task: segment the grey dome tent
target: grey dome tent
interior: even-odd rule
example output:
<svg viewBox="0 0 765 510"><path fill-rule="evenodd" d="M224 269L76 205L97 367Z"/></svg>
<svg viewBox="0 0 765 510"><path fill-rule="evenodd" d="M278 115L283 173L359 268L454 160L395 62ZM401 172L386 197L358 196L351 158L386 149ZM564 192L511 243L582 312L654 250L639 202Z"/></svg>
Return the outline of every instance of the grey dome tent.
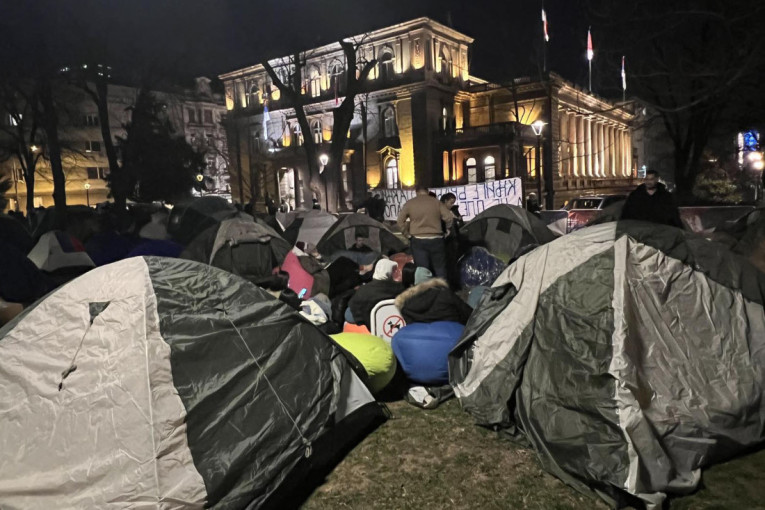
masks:
<svg viewBox="0 0 765 510"><path fill-rule="evenodd" d="M3 417L0 423L0 497L3 507L32 509L125 507L242 509L285 506L282 499L306 484L305 479L353 442L378 421L381 411L354 368L357 362L301 316L254 285L216 268L186 260L135 257L96 269L52 293L0 330L0 407Z"/></svg>
<svg viewBox="0 0 765 510"><path fill-rule="evenodd" d="M529 246L540 245L550 242L556 237L541 220L521 207L506 205L496 205L479 214L460 228L461 241L468 246L480 246L485 248L493 255L506 263L519 255Z"/></svg>
<svg viewBox="0 0 765 510"><path fill-rule="evenodd" d="M322 237L317 246L318 252L324 256L329 256L337 252L350 249L355 243L356 237L364 237L369 248L376 252L385 255L402 252L408 246L400 239L385 225L364 214L355 213L344 216L329 229Z"/></svg>
<svg viewBox="0 0 765 510"><path fill-rule="evenodd" d="M278 212L276 217L284 228L283 237L294 246L296 243L301 242L307 244L317 245L325 233L337 222L337 218L333 215L327 212L319 210L310 210L306 211L298 211L285 214Z"/></svg>
<svg viewBox="0 0 765 510"><path fill-rule="evenodd" d="M545 469L582 491L593 490L613 504L622 505L640 500L649 506L660 504L667 493L689 493L699 485L701 468L754 448L763 442L765 431L765 275L724 247L678 229L653 224L618 222L583 229L534 250L511 265L487 292L469 322L461 340L450 355L450 381L462 405L482 425L501 428L533 445Z"/></svg>
<svg viewBox="0 0 765 510"><path fill-rule="evenodd" d="M202 232L212 226L216 225L225 219L230 218L237 215L237 209L223 198L214 196L197 198L177 204L172 210L169 217L167 227L168 233L173 240L183 245L187 245Z"/></svg>
<svg viewBox="0 0 765 510"><path fill-rule="evenodd" d="M257 284L269 278L275 268L280 266L291 249L291 245L268 226L260 221L253 221L247 217L237 217L228 219L210 227L200 234L181 254L181 258L203 262L235 274Z"/></svg>

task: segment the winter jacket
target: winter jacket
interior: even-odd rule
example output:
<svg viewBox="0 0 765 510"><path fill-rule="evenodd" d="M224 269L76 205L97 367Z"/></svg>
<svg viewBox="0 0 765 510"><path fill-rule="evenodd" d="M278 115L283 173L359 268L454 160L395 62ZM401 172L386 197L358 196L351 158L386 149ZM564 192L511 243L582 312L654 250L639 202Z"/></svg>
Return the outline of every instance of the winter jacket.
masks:
<svg viewBox="0 0 765 510"><path fill-rule="evenodd" d="M386 280L374 280L369 283L359 288L350 300L348 304L356 324L362 324L370 328L370 317L372 309L381 301L394 298L404 290L402 283Z"/></svg>
<svg viewBox="0 0 765 510"><path fill-rule="evenodd" d="M680 219L678 210L673 197L664 184L658 183L657 188L654 194L650 196L644 183L631 192L623 208L621 220L636 220L650 222L684 228Z"/></svg>
<svg viewBox="0 0 765 510"><path fill-rule="evenodd" d="M436 278L411 287L397 297L395 303L407 324L412 323L429 323L441 321L451 321L466 324L472 312L472 308L455 294L449 287L446 281Z"/></svg>
<svg viewBox="0 0 765 510"><path fill-rule="evenodd" d="M418 195L408 201L402 208L398 217L397 223L402 232L407 233L414 237L442 237L444 232L442 222L448 230L454 221L454 217L450 210L442 203L437 199L428 195Z"/></svg>

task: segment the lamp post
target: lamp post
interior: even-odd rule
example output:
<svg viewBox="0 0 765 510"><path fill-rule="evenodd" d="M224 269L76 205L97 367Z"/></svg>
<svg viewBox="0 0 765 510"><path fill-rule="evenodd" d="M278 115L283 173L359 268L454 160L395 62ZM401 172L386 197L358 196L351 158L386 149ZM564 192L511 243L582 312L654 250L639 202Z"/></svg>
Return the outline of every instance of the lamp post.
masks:
<svg viewBox="0 0 765 510"><path fill-rule="evenodd" d="M204 175L201 173L199 173L196 175L196 179L199 184L199 192L201 197L203 193L202 192L203 188L202 183L204 179Z"/></svg>
<svg viewBox="0 0 765 510"><path fill-rule="evenodd" d="M537 138L537 142L535 159L537 183L537 189L538 199L541 204L542 194L542 179L541 156L541 142L543 129L546 123L541 120L537 120L532 125L532 129Z"/></svg>
<svg viewBox="0 0 765 510"><path fill-rule="evenodd" d="M90 207L89 194L89 190L91 186L89 182L87 182L84 184L84 188L86 192L86 202L88 207Z"/></svg>

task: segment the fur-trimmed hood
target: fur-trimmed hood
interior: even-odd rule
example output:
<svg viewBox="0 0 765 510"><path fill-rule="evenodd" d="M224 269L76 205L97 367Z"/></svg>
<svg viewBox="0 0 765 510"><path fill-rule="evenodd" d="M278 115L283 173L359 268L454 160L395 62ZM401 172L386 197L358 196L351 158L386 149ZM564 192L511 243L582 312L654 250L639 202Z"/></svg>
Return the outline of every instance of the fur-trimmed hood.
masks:
<svg viewBox="0 0 765 510"><path fill-rule="evenodd" d="M444 279L438 278L433 278L409 288L400 294L395 299L395 306L400 310L404 307L405 303L409 300L420 295L428 290L439 287L449 288L448 284Z"/></svg>

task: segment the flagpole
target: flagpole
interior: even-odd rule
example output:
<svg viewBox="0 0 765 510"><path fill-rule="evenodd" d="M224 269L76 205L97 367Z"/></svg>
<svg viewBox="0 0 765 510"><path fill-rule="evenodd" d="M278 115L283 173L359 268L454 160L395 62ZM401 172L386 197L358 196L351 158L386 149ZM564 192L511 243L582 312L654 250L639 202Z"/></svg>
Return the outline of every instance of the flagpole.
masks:
<svg viewBox="0 0 765 510"><path fill-rule="evenodd" d="M591 58L588 62L589 68L589 92L592 92L592 62Z"/></svg>

